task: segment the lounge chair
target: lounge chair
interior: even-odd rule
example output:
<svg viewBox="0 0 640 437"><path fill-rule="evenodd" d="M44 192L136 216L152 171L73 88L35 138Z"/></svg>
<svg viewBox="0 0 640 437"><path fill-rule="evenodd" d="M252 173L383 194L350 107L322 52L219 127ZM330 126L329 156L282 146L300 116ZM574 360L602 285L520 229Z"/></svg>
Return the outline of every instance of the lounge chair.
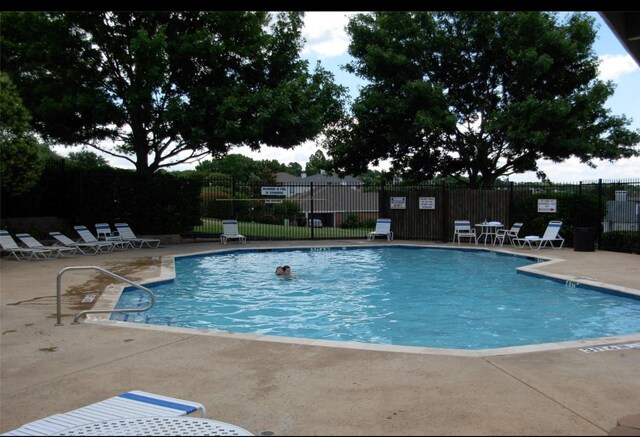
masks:
<svg viewBox="0 0 640 437"><path fill-rule="evenodd" d="M40 249L20 247L7 230L0 230L0 246L3 251L9 252L9 256L13 256L18 260L48 259L54 252L50 249Z"/></svg>
<svg viewBox="0 0 640 437"><path fill-rule="evenodd" d="M79 426L111 420L160 416L184 416L199 412L199 417L204 417L206 413L204 405L196 402L179 399L136 390L120 394L120 395L61 414L56 414L26 424L3 435L12 436L18 436L55 435Z"/></svg>
<svg viewBox="0 0 640 437"><path fill-rule="evenodd" d="M127 223L115 223L115 226L119 235L123 240L131 242L133 246L137 248L141 248L145 245L150 248L157 248L160 243L160 239L150 238L141 238L136 236Z"/></svg>
<svg viewBox="0 0 640 437"><path fill-rule="evenodd" d="M220 237L223 244L226 244L228 239L238 239L242 244L246 244L246 237L240 234L238 230L238 220L223 220L223 232Z"/></svg>
<svg viewBox="0 0 640 437"><path fill-rule="evenodd" d="M113 243L115 249L126 249L135 247L133 243L128 240L124 240L120 235L118 231L113 232L110 227L108 223L95 223L96 231L96 236L97 240L101 241L105 241Z"/></svg>
<svg viewBox="0 0 640 437"><path fill-rule="evenodd" d="M542 237L538 236L526 236L523 238L518 238L513 240L521 247L528 245L532 250L535 246L538 250L549 244L551 248L558 249L562 248L565 239L558 234L562 225L562 221L556 220L551 220L548 224L546 229ZM554 245L554 242L559 242L559 246Z"/></svg>
<svg viewBox="0 0 640 437"><path fill-rule="evenodd" d="M458 242L458 245L460 245L460 238L468 238L470 244L472 239L477 246L477 238L476 229L472 227L469 220L454 220L454 227L453 242Z"/></svg>
<svg viewBox="0 0 640 437"><path fill-rule="evenodd" d="M113 251L115 247L114 242L103 241L99 241L84 225L77 225L79 226L74 226L74 228L82 240L86 243L93 244L97 246L97 252L109 252Z"/></svg>
<svg viewBox="0 0 640 437"><path fill-rule="evenodd" d="M520 222L515 222L510 229L498 229L496 232L495 237L493 241L494 246L499 240L501 248L506 240L510 241L511 246L515 244L513 240L518 238L519 232L523 225L524 224Z"/></svg>
<svg viewBox="0 0 640 437"><path fill-rule="evenodd" d="M39 241L28 233L19 233L15 235L19 240L29 248L34 249L47 250L51 250L53 255L57 258L58 256L73 255L77 254L79 249L77 247L55 246L45 246Z"/></svg>
<svg viewBox="0 0 640 437"><path fill-rule="evenodd" d="M393 240L393 233L390 228L391 228L391 219L387 218L380 218L376 220L376 226L375 230L367 234L367 239L372 240L376 238L374 237L381 236L386 237L388 241Z"/></svg>
<svg viewBox="0 0 640 437"><path fill-rule="evenodd" d="M83 242L78 242L73 240L67 236L59 232L53 231L48 234L57 240L56 246L75 248L83 254L96 254L101 251L100 244L89 243Z"/></svg>

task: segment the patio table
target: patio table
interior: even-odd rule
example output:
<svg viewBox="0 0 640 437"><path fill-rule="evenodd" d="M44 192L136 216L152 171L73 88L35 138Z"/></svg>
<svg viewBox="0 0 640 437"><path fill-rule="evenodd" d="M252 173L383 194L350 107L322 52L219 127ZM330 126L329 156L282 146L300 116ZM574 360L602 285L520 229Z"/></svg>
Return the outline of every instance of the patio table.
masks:
<svg viewBox="0 0 640 437"><path fill-rule="evenodd" d="M491 222L487 222L483 223L475 224L475 226L480 228L480 234L478 238L478 242L479 241L483 240L486 247L487 241L492 242L496 235L496 231L504 226L502 223L494 221Z"/></svg>

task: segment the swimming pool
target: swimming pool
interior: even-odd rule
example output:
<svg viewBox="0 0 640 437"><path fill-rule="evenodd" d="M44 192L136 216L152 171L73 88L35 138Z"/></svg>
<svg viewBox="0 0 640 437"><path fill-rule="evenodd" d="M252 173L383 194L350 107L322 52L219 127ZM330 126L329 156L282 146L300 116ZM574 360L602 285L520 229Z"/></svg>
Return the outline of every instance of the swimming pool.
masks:
<svg viewBox="0 0 640 437"><path fill-rule="evenodd" d="M370 343L474 350L615 336L640 333L640 298L518 273L516 268L536 263L536 259L481 250L465 250L402 246L256 250L241 250L176 258L176 280L148 286L157 294L155 307L145 313L114 314L111 319L151 324L292 337ZM146 297L135 289L125 289L118 303L117 308L146 304ZM296 276L288 279L274 275L275 265L290 264Z"/></svg>

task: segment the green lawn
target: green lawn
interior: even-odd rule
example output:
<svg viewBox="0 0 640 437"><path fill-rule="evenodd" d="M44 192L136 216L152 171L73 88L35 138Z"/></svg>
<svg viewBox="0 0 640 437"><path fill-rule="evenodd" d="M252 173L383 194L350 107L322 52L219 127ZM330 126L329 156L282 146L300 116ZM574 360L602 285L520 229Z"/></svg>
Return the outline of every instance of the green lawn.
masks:
<svg viewBox="0 0 640 437"><path fill-rule="evenodd" d="M337 239L344 238L366 238L367 233L373 231L373 228L354 228L346 229L327 227L317 228L266 224L260 223L239 221L238 226L238 231L249 239L305 239L316 238L320 239L327 238ZM218 234L222 233L223 228L221 220L215 219L203 218L203 225L194 227L193 231L197 233L214 234Z"/></svg>

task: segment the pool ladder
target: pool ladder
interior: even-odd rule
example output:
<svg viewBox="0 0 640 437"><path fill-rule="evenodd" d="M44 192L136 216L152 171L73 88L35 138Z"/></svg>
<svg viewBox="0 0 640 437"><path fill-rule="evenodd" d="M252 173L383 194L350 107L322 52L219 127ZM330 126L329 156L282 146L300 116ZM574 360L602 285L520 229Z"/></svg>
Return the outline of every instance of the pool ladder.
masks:
<svg viewBox="0 0 640 437"><path fill-rule="evenodd" d="M64 325L61 322L61 278L64 273L70 270L85 270L90 269L97 270L107 275L129 284L149 294L151 302L147 307L141 308L120 309L100 310L88 310L82 311L75 315L74 319L72 324L77 324L79 318L86 314L109 313L144 312L153 307L155 303L155 295L151 290L143 286L111 272L100 267L94 266L74 266L64 268L58 273L57 278L56 302L57 306L57 321L56 326Z"/></svg>

